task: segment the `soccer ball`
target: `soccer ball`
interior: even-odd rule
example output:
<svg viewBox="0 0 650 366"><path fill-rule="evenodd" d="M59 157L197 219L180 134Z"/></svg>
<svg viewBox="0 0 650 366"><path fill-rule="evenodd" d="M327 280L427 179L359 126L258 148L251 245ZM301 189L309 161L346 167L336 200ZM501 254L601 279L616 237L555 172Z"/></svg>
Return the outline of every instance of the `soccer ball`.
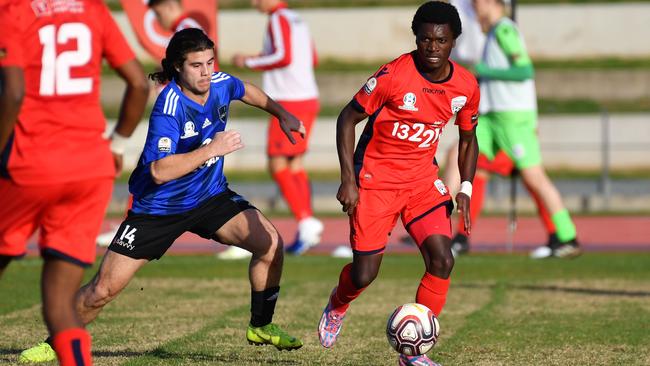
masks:
<svg viewBox="0 0 650 366"><path fill-rule="evenodd" d="M436 344L439 333L439 322L431 310L422 304L414 303L407 303L396 308L388 320L386 331L388 341L397 352L411 356L426 354Z"/></svg>

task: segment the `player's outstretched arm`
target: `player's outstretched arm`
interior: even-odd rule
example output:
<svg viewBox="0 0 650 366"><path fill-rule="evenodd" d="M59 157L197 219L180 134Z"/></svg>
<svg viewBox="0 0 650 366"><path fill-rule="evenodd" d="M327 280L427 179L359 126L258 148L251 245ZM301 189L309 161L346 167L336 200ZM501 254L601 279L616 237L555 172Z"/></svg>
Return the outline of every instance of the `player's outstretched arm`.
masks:
<svg viewBox="0 0 650 366"><path fill-rule="evenodd" d="M351 215L358 201L358 189L356 181L353 159L354 154L355 134L355 125L368 117L366 113L358 111L353 106L351 102L343 108L337 119L336 141L341 173L341 184L337 194L337 198L341 204L343 211Z"/></svg>
<svg viewBox="0 0 650 366"><path fill-rule="evenodd" d="M213 139L207 144L197 149L187 153L170 155L151 163L150 168L152 179L157 184L162 184L179 178L199 168L209 160L216 157L221 157L244 147L239 132L231 130L216 133Z"/></svg>
<svg viewBox="0 0 650 366"><path fill-rule="evenodd" d="M23 100L25 87L24 84L24 78L22 69L18 67L11 66L0 68L0 101L0 151L3 151L8 140L13 130Z"/></svg>
<svg viewBox="0 0 650 366"><path fill-rule="evenodd" d="M476 127L470 130L463 130L459 128L459 134L460 136L458 150L458 165L461 178L461 182L472 182L476 171L476 163L478 155L478 145L476 135ZM459 213L462 215L467 233L470 234L471 230L470 211L471 184L469 193L464 191L463 183L461 183L461 188L456 197L456 201Z"/></svg>
<svg viewBox="0 0 650 366"><path fill-rule="evenodd" d="M281 105L276 102L260 89L254 85L244 81L245 91L242 101L249 105L259 108L275 116L279 121L280 127L292 144L296 143L294 136L291 132L294 131L299 133L304 138L306 130L302 122L293 115L284 109Z"/></svg>
<svg viewBox="0 0 650 366"><path fill-rule="evenodd" d="M126 89L121 104L118 120L114 131L111 137L111 149L113 153L116 167L116 171L118 175L122 172L122 157L125 147L125 139L131 136L141 119L143 115L149 93L149 85L141 65L138 61L134 59L116 68L118 74L127 84Z"/></svg>

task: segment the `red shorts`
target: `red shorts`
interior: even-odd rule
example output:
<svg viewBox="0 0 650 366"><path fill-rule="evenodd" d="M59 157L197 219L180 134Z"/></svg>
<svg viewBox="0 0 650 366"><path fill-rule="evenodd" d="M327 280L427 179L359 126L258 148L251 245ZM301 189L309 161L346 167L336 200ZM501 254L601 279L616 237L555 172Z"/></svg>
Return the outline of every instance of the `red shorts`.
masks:
<svg viewBox="0 0 650 366"><path fill-rule="evenodd" d="M294 101L278 101L278 103L304 123L306 131L304 139L298 134L294 132L293 135L296 141L294 146L281 129L277 118L273 117L270 120L268 132L267 151L267 156L286 156L288 157L305 154L309 138L314 122L318 114L320 107L318 99L310 99L312 100Z"/></svg>
<svg viewBox="0 0 650 366"><path fill-rule="evenodd" d="M483 154L479 154L477 161L477 169L483 169L491 173L495 173L504 176L509 176L514 168L514 163L506 153L502 149L495 155L494 159L490 160Z"/></svg>
<svg viewBox="0 0 650 366"><path fill-rule="evenodd" d="M42 254L52 255L82 266L90 266L94 262L96 254L96 241L113 188L113 178L97 178L88 180L41 186L19 186L10 180L0 178L0 251L0 255L9 256L21 256L26 253L27 241L36 230L41 229L38 241Z"/></svg>
<svg viewBox="0 0 650 366"><path fill-rule="evenodd" d="M450 217L453 205L447 188L439 179L430 184L415 188L392 190L379 190L359 189L359 200L353 214L350 218L350 239L352 248L355 254L370 254L383 253L390 234L400 215L403 224L418 246L428 237L432 235L443 235L451 238L451 222Z"/></svg>

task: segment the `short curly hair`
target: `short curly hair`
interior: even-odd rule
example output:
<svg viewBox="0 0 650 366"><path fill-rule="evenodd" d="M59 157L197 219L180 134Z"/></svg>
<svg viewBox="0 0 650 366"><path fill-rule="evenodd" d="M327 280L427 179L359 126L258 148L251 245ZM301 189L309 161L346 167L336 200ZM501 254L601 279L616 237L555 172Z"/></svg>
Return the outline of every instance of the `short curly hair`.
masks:
<svg viewBox="0 0 650 366"><path fill-rule="evenodd" d="M457 9L452 5L448 3L440 1L427 1L418 8L413 18L411 28L414 35L416 35L421 24L425 23L440 24L448 24L452 32L454 39L458 38L462 32L462 27L460 18Z"/></svg>

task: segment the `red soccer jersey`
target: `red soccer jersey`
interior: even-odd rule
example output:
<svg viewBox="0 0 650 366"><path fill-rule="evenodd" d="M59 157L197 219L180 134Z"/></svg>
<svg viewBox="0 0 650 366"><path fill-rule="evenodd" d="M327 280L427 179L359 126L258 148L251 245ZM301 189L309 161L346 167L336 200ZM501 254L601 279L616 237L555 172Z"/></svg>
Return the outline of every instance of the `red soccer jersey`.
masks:
<svg viewBox="0 0 650 366"><path fill-rule="evenodd" d="M2 154L0 173L22 185L38 185L86 179L114 175L114 168L107 140L102 137L106 125L99 98L100 79L102 58L106 58L112 67L121 66L135 57L102 0L33 0L29 1L13 1L1 16L3 29L16 29L0 36L0 52L4 52L4 57L0 57L0 66L18 66L24 70L26 94L13 135Z"/></svg>
<svg viewBox="0 0 650 366"><path fill-rule="evenodd" d="M354 160L358 181L361 187L368 189L400 189L412 187L437 178L439 169L434 159L442 129L455 116L455 122L462 130L471 130L477 122L480 95L477 81L472 74L458 64L450 61L451 71L448 78L439 82L431 82L417 71L412 54L407 53L380 68L354 97L353 103L356 108L370 116L356 148Z"/></svg>

